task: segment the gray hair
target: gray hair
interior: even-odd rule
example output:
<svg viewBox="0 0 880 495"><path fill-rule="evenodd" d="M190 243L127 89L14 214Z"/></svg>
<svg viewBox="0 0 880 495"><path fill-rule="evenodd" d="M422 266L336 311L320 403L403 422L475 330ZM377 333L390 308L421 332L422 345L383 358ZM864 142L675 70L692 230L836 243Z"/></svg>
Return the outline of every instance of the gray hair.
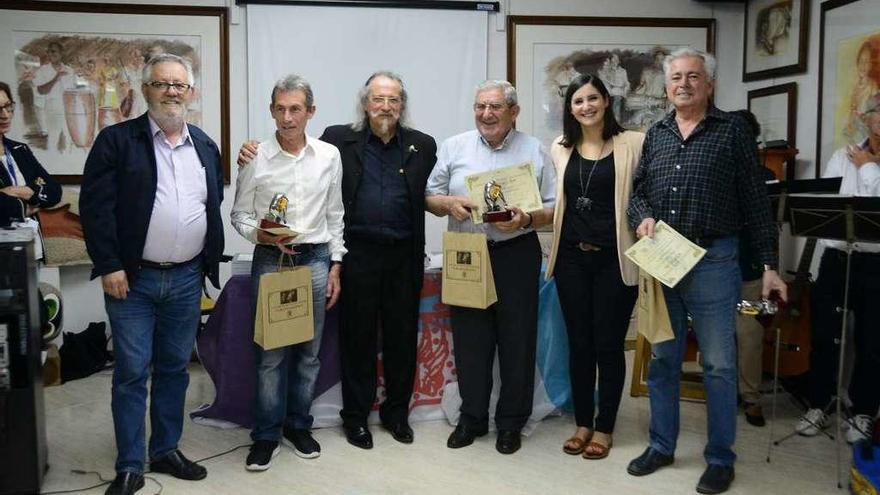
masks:
<svg viewBox="0 0 880 495"><path fill-rule="evenodd" d="M276 94L280 92L285 92L302 91L305 96L305 105L310 108L314 103L314 96L309 82L304 78L295 74L289 74L276 82L273 88L271 96L271 104L274 105Z"/></svg>
<svg viewBox="0 0 880 495"><path fill-rule="evenodd" d="M408 95L404 84L401 77L396 73L386 70L381 70L375 72L369 76L362 88L359 90L356 108L356 113L357 117L351 126L353 130L360 131L369 127L369 116L367 110L367 106L370 95L370 83L378 77L385 77L398 83L401 89L400 93L401 105L398 123L398 127L408 127L408 114L407 109Z"/></svg>
<svg viewBox="0 0 880 495"><path fill-rule="evenodd" d="M502 92L508 106L516 106L518 103L517 93L515 87L510 82L503 80L486 80L476 87L475 95L486 91L499 90Z"/></svg>
<svg viewBox="0 0 880 495"><path fill-rule="evenodd" d="M688 47L684 47L674 51L665 57L663 64L664 76L668 75L672 62L678 59L685 58L700 58L703 62L704 70L709 79L714 81L716 76L717 61L714 56L708 53Z"/></svg>
<svg viewBox="0 0 880 495"><path fill-rule="evenodd" d="M184 67L187 73L187 82L190 86L194 86L194 75L191 63L180 56L168 53L161 53L150 58L146 63L142 70L142 79L145 84L151 81L152 71L153 67L161 63L177 63Z"/></svg>

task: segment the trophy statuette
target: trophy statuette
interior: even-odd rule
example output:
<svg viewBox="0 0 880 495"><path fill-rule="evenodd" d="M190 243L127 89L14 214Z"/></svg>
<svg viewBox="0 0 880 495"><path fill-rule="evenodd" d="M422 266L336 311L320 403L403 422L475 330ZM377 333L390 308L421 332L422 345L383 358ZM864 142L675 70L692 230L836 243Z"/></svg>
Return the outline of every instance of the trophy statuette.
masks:
<svg viewBox="0 0 880 495"><path fill-rule="evenodd" d="M507 204L503 194L502 186L493 180L486 183L484 187L484 201L486 205L486 211L482 215L483 222L488 223L492 223L505 221L509 221L513 215L511 211L507 209Z"/></svg>

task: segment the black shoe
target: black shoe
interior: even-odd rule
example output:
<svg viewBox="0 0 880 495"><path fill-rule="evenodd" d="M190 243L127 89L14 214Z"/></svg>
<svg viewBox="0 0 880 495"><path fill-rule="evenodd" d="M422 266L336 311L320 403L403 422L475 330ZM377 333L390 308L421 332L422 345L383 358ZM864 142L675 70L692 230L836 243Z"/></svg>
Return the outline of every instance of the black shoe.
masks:
<svg viewBox="0 0 880 495"><path fill-rule="evenodd" d="M105 492L105 495L130 495L134 494L139 490L144 487L144 479L142 474L131 472L119 472L116 476L113 482L110 484Z"/></svg>
<svg viewBox="0 0 880 495"><path fill-rule="evenodd" d="M285 428L283 430L283 437L286 443L293 449L295 454L299 457L307 459L318 458L321 454L321 449L320 445L312 436L310 431L306 429Z"/></svg>
<svg viewBox="0 0 880 495"><path fill-rule="evenodd" d="M696 488L697 492L703 494L717 494L722 493L728 490L734 478L734 467L715 464L709 464L702 475Z"/></svg>
<svg viewBox="0 0 880 495"><path fill-rule="evenodd" d="M763 427L766 423L761 406L759 404L746 402L742 405L744 405L744 410L746 419L749 424L758 427Z"/></svg>
<svg viewBox="0 0 880 495"><path fill-rule="evenodd" d="M180 479L189 480L199 480L203 479L207 476L207 472L206 468L186 458L178 449L161 458L150 462L150 471L156 473L164 473Z"/></svg>
<svg viewBox="0 0 880 495"><path fill-rule="evenodd" d="M447 447L453 449L461 448L472 444L476 437L480 437L486 435L488 432L487 428L479 430L465 424L459 423L449 437L447 443Z"/></svg>
<svg viewBox="0 0 880 495"><path fill-rule="evenodd" d="M642 476L650 474L662 467L672 464L674 461L674 457L660 452L649 446L640 456L630 462L627 469L628 473L634 476Z"/></svg>
<svg viewBox="0 0 880 495"><path fill-rule="evenodd" d="M383 428L389 432L390 432L394 439L400 443L409 444L413 443L414 439L414 434L412 428L404 420L403 422L391 423L383 423Z"/></svg>
<svg viewBox="0 0 880 495"><path fill-rule="evenodd" d="M257 440L251 445L249 454L246 460L246 469L249 471L265 471L270 467L272 459L280 453L280 449L277 441L263 440Z"/></svg>
<svg viewBox="0 0 880 495"><path fill-rule="evenodd" d="M371 433L366 426L347 427L343 426L347 440L350 444L363 449L373 449L373 441Z"/></svg>
<svg viewBox="0 0 880 495"><path fill-rule="evenodd" d="M502 454L512 454L519 450L521 446L521 435L519 430L499 430L498 433L496 443L496 450Z"/></svg>

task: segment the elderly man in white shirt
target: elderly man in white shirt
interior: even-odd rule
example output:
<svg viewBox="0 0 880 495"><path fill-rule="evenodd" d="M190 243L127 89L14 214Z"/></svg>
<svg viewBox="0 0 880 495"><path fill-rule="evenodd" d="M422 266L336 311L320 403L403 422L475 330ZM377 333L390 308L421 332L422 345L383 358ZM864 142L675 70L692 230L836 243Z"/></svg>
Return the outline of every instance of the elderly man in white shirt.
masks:
<svg viewBox="0 0 880 495"><path fill-rule="evenodd" d="M279 441L283 439L289 442L297 455L303 458L314 458L320 456L320 446L312 437L310 431L313 419L309 413L320 365L318 357L326 308L332 307L339 297L341 262L346 251L343 240L343 205L341 193L341 161L338 149L305 134L306 126L315 112L311 87L305 79L296 75L290 75L278 81L273 89L270 111L276 124L275 135L261 143L255 161L240 169L232 215L232 224L240 234L255 244L252 269L253 301L257 300L260 275L278 270L280 254L286 253L284 265L310 266L312 275L314 326L314 339L300 344L267 350L255 346L258 377L254 425L251 436L254 441L246 462L246 469L261 472L269 468L272 458L279 453ZM288 198L286 223L300 234L294 238L272 235L255 227L269 208L274 196L280 192Z"/></svg>

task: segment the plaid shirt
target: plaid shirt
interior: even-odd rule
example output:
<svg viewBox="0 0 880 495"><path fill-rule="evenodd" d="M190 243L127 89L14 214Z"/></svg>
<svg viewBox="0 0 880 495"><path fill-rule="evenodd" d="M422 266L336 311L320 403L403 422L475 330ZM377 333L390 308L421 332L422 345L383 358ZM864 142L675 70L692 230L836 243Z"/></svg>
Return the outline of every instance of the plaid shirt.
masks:
<svg viewBox="0 0 880 495"><path fill-rule="evenodd" d="M643 219L650 217L658 221L662 220L693 241L698 242L713 238L737 235L745 223L750 226L750 248L761 263L777 266L777 233L771 219L769 201L760 175L755 143L743 120L711 106L706 115L687 139L682 139L673 111L650 128L647 132L639 165L634 178L633 192L627 212L632 227L637 227Z"/></svg>

